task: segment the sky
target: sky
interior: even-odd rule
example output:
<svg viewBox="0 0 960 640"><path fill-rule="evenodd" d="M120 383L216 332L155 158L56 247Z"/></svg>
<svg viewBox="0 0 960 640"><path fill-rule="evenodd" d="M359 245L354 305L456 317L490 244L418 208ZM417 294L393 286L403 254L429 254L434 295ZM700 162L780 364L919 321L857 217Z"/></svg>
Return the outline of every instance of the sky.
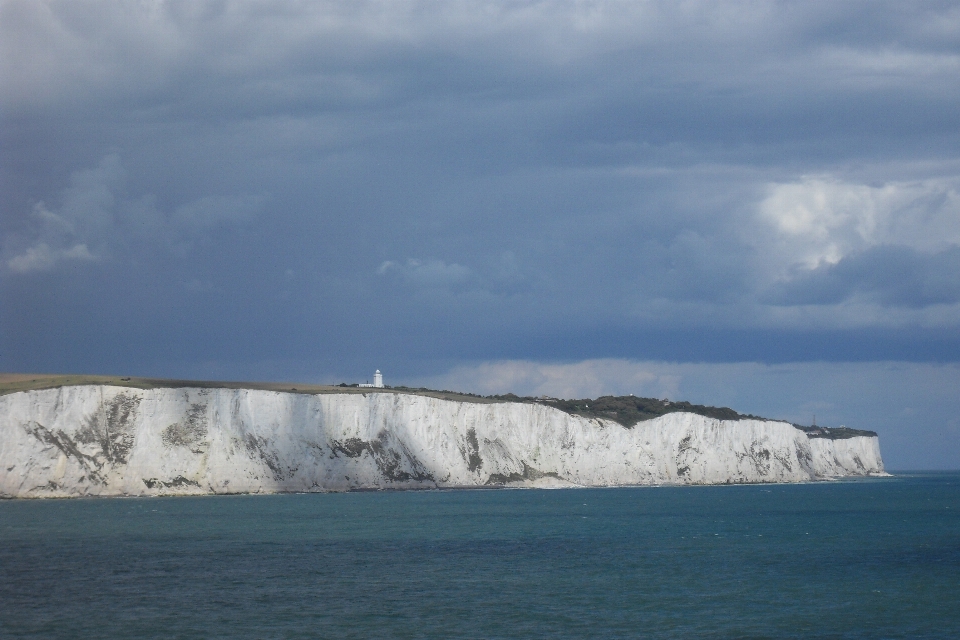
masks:
<svg viewBox="0 0 960 640"><path fill-rule="evenodd" d="M960 469L960 6L950 2L614 2L55 2L0 0L0 371L86 373L206 379L364 382L379 367L387 384L576 397L632 393L732 407L744 413L878 431L885 461L891 469Z"/></svg>

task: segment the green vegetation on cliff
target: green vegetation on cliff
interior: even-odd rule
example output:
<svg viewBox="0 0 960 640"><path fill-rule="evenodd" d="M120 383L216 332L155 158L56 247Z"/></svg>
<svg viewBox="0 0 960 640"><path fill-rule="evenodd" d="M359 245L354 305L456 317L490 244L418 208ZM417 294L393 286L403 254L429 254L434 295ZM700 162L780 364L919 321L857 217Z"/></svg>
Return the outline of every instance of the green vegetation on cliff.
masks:
<svg viewBox="0 0 960 640"><path fill-rule="evenodd" d="M491 396L500 401L533 402L553 407L570 414L590 418L600 418L614 421L629 427L639 422L652 419L669 413L682 412L692 413L722 420L763 419L756 416L741 414L729 408L695 405L685 401L675 402L653 398L646 398L634 396L604 396L594 399L568 399L519 397L510 394L503 396Z"/></svg>

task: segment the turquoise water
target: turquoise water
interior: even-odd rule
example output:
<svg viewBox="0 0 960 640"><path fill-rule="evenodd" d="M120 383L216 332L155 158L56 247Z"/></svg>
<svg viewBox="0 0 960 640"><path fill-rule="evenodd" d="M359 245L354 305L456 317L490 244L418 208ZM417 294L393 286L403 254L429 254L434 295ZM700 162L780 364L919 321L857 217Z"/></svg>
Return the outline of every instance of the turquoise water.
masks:
<svg viewBox="0 0 960 640"><path fill-rule="evenodd" d="M183 498L0 501L0 636L7 638L237 638L453 638L813 637L860 638L960 638L960 473L911 474L891 479L797 485L553 490L440 491Z"/></svg>

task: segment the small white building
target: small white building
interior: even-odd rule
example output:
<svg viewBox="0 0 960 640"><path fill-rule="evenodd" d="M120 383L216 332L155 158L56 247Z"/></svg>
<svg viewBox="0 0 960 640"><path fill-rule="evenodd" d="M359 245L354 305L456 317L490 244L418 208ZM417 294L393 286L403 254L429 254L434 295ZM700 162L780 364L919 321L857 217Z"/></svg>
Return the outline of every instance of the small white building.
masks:
<svg viewBox="0 0 960 640"><path fill-rule="evenodd" d="M372 384L368 383L362 383L357 386L364 388L383 388L383 378L381 373L379 369L375 371L374 377L374 381Z"/></svg>

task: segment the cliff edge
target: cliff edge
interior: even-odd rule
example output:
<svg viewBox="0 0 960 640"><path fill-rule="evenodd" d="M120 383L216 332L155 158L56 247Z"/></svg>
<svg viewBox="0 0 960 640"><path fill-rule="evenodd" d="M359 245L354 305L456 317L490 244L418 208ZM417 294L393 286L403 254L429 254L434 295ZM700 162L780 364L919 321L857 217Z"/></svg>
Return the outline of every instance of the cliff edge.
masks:
<svg viewBox="0 0 960 640"><path fill-rule="evenodd" d="M502 486L592 486L798 482L847 476L884 475L877 436L857 435L836 439L812 436L786 422L752 419L725 420L677 410L627 427L617 421L568 413L550 405L527 402L468 402L421 394L392 392L311 393L235 388L141 388L93 384L18 391L0 396L0 497L46 497L290 492Z"/></svg>

